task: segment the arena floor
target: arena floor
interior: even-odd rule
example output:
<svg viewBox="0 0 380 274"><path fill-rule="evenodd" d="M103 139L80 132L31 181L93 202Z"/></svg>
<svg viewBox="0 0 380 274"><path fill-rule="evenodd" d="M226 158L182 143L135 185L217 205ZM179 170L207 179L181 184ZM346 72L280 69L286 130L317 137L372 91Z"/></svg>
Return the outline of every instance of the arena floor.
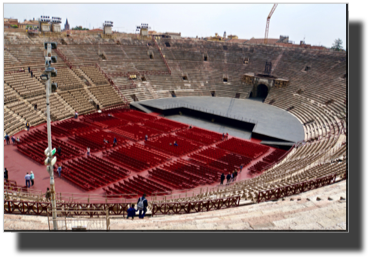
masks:
<svg viewBox="0 0 380 274"><path fill-rule="evenodd" d="M35 192L45 193L46 189L50 186L49 176L45 166L32 160L32 159L19 152L16 145L8 145L4 144L4 164L9 173L9 179L17 181L17 186L25 186L25 173L32 171L35 175L35 185L29 189ZM63 178L59 178L55 173L55 183L57 195L67 196L73 194L77 197L82 197L87 203L87 199L89 196L91 202L104 201L104 191L102 187L92 191L85 191L71 182ZM276 149L269 147L270 148L267 153L256 159L250 162L250 164L243 168L243 171L238 176L237 181L258 176L259 174L252 175L248 170L248 168ZM127 179L138 174L144 177L148 175L148 171L136 172L132 170L131 171L130 175L123 179ZM46 124L44 124L31 128L31 131L35 129L39 129L43 130ZM16 137L22 136L28 132L24 130L15 135ZM188 159L186 155L179 157L172 157L172 162L179 158ZM172 194L180 194L185 192L179 190L173 190ZM102 151L91 154L102 158ZM190 191L197 193L202 187L197 187ZM250 139L251 142L259 143L262 140ZM214 184L206 186L209 187L217 186L220 182L215 182ZM116 182L112 182L107 185L112 185ZM143 144L143 140L137 143ZM241 139L248 140L242 136ZM178 121L183 123L187 121ZM206 187L202 186L204 191ZM219 131L217 127L215 131ZM94 193L95 197L91 197ZM153 112L152 115L156 115ZM211 146L215 146L216 143ZM72 120L72 118L67 120Z"/></svg>

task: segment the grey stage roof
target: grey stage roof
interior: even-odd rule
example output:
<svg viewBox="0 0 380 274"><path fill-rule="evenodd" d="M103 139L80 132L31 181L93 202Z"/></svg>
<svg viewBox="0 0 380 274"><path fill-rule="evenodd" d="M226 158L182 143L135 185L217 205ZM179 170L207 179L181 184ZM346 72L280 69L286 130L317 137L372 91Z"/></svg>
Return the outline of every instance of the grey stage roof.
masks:
<svg viewBox="0 0 380 274"><path fill-rule="evenodd" d="M188 108L210 113L221 116L254 123L255 127L251 132L292 142L302 141L304 138L304 132L303 127L299 120L289 112L267 104L252 100L220 97L176 97L174 98L164 98L152 100L148 100L137 102L142 105L162 110L171 109L182 107Z"/></svg>

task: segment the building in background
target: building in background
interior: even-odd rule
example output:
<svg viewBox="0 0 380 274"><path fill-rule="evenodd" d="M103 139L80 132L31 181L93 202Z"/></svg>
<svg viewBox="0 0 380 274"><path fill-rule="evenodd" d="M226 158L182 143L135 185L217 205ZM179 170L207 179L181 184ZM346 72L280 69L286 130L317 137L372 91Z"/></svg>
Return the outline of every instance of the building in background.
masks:
<svg viewBox="0 0 380 274"><path fill-rule="evenodd" d="M66 19L66 22L64 26L64 31L66 31L70 30L70 26L68 22L68 19Z"/></svg>
<svg viewBox="0 0 380 274"><path fill-rule="evenodd" d="M19 24L19 28L22 29L37 29L38 31L39 27L39 23L37 19L36 21L34 17L33 20L26 20L25 18L24 22L20 23Z"/></svg>

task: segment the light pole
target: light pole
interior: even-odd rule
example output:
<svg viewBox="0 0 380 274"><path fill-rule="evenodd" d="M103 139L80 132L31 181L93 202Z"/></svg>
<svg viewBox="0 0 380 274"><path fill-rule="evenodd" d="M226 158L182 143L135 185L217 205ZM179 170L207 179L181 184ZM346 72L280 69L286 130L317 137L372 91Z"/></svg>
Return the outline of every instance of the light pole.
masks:
<svg viewBox="0 0 380 274"><path fill-rule="evenodd" d="M56 161L56 157L53 157L56 149L52 150L51 131L50 108L50 104L49 99L51 92L52 87L51 82L51 77L56 77L57 74L55 68L51 67L50 66L52 62L54 63L58 62L56 56L51 56L51 52L52 46L57 49L57 44L50 42L45 42L44 44L47 51L47 56L45 56L45 74L40 77L44 79L47 79L46 84L46 105L47 125L48 147L45 151L46 156L49 157L45 161L45 165L47 165L47 169L49 173L50 177L50 186L51 200L52 212L53 224L54 230L58 230L57 224L57 220L56 201L55 194L54 171L54 165ZM55 88L56 90L56 83Z"/></svg>

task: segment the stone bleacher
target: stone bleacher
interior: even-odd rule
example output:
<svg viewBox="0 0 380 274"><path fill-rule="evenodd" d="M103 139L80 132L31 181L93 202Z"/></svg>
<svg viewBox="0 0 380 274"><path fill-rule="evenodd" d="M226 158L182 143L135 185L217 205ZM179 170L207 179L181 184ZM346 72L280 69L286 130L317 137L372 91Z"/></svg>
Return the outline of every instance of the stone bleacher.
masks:
<svg viewBox="0 0 380 274"><path fill-rule="evenodd" d="M36 96L45 94L46 93L45 88L45 86L38 81L35 77L36 76L31 77L31 75L27 70L24 72L19 72L8 74L5 75L4 80L5 83L14 90L23 98L28 98Z"/></svg>
<svg viewBox="0 0 380 274"><path fill-rule="evenodd" d="M66 102L65 104L63 100L58 94L54 93L52 94L51 94L49 98L50 104L50 109L51 117L52 121L61 120L70 117L74 116L75 112L73 108L71 108ZM45 94L40 96L36 96L30 99L28 99L29 103L33 105L37 105L37 110L41 111L46 117L46 98Z"/></svg>
<svg viewBox="0 0 380 274"><path fill-rule="evenodd" d="M89 91L94 95L101 105L102 108L111 107L109 106L123 104L123 102L111 85L107 84L103 85L88 88Z"/></svg>
<svg viewBox="0 0 380 274"><path fill-rule="evenodd" d="M76 111L81 115L95 110L96 109L94 105L90 103L90 99L91 100L89 96L85 90L80 88L81 89L74 89L63 91L58 91L58 95L62 97L64 101L68 104Z"/></svg>

